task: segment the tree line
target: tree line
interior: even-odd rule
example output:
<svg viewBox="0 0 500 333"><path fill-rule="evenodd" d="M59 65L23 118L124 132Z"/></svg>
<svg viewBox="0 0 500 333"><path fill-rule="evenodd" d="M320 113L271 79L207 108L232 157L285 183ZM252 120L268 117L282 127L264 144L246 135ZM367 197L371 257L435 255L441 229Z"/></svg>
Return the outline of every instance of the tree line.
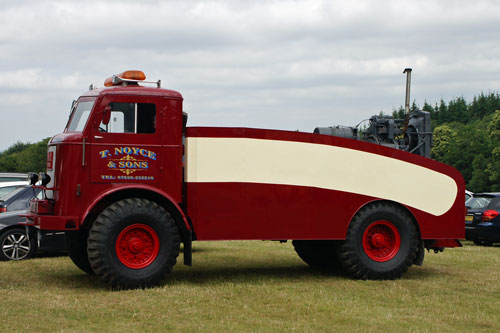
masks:
<svg viewBox="0 0 500 333"><path fill-rule="evenodd" d="M0 172L19 172L23 173L32 172L40 172L45 171L47 155L47 145L50 138L46 138L36 143L29 143L17 142L12 145L6 150L0 153Z"/></svg>
<svg viewBox="0 0 500 333"><path fill-rule="evenodd" d="M474 192L500 191L500 97L499 93L482 94L475 96L471 102L467 102L462 96L447 102L442 100L433 106L425 101L421 110L430 112L433 131L433 146L431 154L432 158L457 168L463 175L468 189ZM49 137L34 144L18 142L14 144L0 154L0 172L38 172L45 171L47 145ZM404 118L404 110L401 106L393 111L393 116L400 119ZM414 100L410 110L415 110L420 108Z"/></svg>

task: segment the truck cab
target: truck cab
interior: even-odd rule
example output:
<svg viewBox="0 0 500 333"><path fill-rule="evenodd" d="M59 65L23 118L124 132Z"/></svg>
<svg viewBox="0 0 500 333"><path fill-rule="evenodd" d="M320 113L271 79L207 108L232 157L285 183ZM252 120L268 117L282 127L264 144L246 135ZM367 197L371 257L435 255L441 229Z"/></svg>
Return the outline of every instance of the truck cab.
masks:
<svg viewBox="0 0 500 333"><path fill-rule="evenodd" d="M63 133L53 137L48 144L47 175L50 180L46 186L47 205L55 216L43 227L61 230L78 230L85 222L87 215L92 213L92 208L105 197L118 195L133 184L134 190L138 188L170 199L175 206L182 202L182 159L183 153L182 134L183 128L182 97L178 92L162 89L155 89L133 85L131 86L113 86L109 88L91 90L80 97L73 105L69 120Z"/></svg>

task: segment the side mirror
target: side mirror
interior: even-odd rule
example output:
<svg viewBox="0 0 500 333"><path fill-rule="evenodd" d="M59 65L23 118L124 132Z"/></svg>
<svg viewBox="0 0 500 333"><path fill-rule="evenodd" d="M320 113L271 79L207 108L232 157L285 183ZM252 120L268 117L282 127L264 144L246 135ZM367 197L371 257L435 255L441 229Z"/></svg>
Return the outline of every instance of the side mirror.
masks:
<svg viewBox="0 0 500 333"><path fill-rule="evenodd" d="M103 118L102 123L105 125L109 124L110 119L111 115L111 108L110 106L106 106L104 110Z"/></svg>

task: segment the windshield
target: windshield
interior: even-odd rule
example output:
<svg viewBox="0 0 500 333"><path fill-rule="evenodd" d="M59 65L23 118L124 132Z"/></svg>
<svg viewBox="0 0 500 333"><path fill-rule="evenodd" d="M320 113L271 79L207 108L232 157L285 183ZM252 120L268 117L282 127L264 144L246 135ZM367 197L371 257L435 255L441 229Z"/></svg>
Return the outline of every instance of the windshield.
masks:
<svg viewBox="0 0 500 333"><path fill-rule="evenodd" d="M84 101L78 102L75 110L74 111L69 124L68 123L67 130L69 132L80 132L84 129L95 101L94 100L90 101Z"/></svg>
<svg viewBox="0 0 500 333"><path fill-rule="evenodd" d="M479 209L484 208L489 204L492 199L492 197L487 197L475 196L470 198L466 201L465 205L471 209Z"/></svg>
<svg viewBox="0 0 500 333"><path fill-rule="evenodd" d="M20 187L22 186L20 185L11 185L13 186L0 187L0 200L3 200L5 196L6 196L11 192ZM22 187L24 187L23 185Z"/></svg>
<svg viewBox="0 0 500 333"><path fill-rule="evenodd" d="M27 186L22 186L15 189L13 190L8 193L1 198L1 201L6 201L15 196L19 193L23 191Z"/></svg>

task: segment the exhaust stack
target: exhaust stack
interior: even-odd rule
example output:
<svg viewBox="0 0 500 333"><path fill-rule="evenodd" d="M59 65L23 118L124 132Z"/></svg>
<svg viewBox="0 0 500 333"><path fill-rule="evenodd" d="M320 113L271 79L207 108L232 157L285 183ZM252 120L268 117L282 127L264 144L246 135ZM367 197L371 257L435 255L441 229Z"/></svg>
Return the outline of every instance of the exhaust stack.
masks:
<svg viewBox="0 0 500 333"><path fill-rule="evenodd" d="M403 72L404 75L406 73L407 76L406 81L406 86L405 107L405 117L403 129L403 136L406 132L408 127L409 120L410 106L410 95L411 77L411 73L412 69L410 68L405 68Z"/></svg>
<svg viewBox="0 0 500 333"><path fill-rule="evenodd" d="M405 68L403 72L403 74L407 74L406 84L406 88L405 107L405 114L407 114L409 113L410 95L411 75L412 69L410 68Z"/></svg>

